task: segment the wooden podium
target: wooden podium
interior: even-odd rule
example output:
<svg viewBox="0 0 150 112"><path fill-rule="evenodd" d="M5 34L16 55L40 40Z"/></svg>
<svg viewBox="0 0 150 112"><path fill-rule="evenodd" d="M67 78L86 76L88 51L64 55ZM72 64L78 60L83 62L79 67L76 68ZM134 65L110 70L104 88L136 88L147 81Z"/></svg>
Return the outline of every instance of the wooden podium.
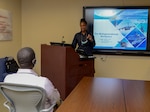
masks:
<svg viewBox="0 0 150 112"><path fill-rule="evenodd" d="M58 46L42 44L41 47L41 75L46 77L50 79L54 85L59 91L63 100L67 97L74 88L84 76L89 76L93 77L94 75L94 59L87 59L81 60L78 55L71 46Z"/></svg>

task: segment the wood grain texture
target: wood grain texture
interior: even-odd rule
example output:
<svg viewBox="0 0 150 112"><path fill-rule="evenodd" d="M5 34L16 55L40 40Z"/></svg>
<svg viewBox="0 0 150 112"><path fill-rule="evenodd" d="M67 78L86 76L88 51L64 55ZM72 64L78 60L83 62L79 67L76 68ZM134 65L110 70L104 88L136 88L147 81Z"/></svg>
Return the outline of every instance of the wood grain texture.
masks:
<svg viewBox="0 0 150 112"><path fill-rule="evenodd" d="M134 81L124 80L123 82L125 97L126 108L127 112L150 112L150 82L148 81Z"/></svg>
<svg viewBox="0 0 150 112"><path fill-rule="evenodd" d="M46 77L49 78L58 90L60 93L62 99L64 100L70 93L80 81L84 76L89 76L94 77L94 59L90 59L80 60L80 58L79 56L72 47L68 46L53 46L42 44L41 47L41 75Z"/></svg>
<svg viewBox="0 0 150 112"><path fill-rule="evenodd" d="M122 81L118 79L112 79L98 78L94 78L84 77L82 80L71 93L66 99L63 103L58 109L57 112L125 112L124 96L123 95Z"/></svg>
<svg viewBox="0 0 150 112"><path fill-rule="evenodd" d="M106 78L100 78L84 77L76 87L66 99L56 112L150 112L150 81L129 80L114 79Z"/></svg>

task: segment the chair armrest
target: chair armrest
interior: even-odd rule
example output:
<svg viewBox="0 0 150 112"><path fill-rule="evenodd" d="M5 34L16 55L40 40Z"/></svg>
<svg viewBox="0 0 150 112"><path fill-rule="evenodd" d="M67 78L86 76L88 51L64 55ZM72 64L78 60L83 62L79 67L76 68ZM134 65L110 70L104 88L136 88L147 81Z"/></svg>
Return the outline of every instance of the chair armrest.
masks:
<svg viewBox="0 0 150 112"><path fill-rule="evenodd" d="M6 101L6 103L5 101L3 105L7 108L8 108L9 112L15 112L15 110L14 109L8 101Z"/></svg>
<svg viewBox="0 0 150 112"><path fill-rule="evenodd" d="M40 112L51 112L54 108L56 104L54 104L49 107L50 108L40 110Z"/></svg>

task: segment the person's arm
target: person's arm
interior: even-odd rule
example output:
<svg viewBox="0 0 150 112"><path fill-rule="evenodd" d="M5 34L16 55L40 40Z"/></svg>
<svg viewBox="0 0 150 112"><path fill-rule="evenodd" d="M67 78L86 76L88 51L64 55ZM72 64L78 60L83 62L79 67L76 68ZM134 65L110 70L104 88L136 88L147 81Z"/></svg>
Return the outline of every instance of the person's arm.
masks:
<svg viewBox="0 0 150 112"><path fill-rule="evenodd" d="M72 42L72 46L75 50L77 43L77 33L74 37L73 41Z"/></svg>
<svg viewBox="0 0 150 112"><path fill-rule="evenodd" d="M49 101L47 101L51 103L49 104L51 104L58 103L56 104L60 103L60 95L58 91L54 86L50 80L46 78L45 83L45 88L47 95Z"/></svg>
<svg viewBox="0 0 150 112"><path fill-rule="evenodd" d="M95 42L94 36L92 36L93 42L92 43L93 47L94 47L96 43Z"/></svg>
<svg viewBox="0 0 150 112"><path fill-rule="evenodd" d="M87 38L92 46L93 48L95 45L95 41L94 36L93 36L90 34L88 34Z"/></svg>

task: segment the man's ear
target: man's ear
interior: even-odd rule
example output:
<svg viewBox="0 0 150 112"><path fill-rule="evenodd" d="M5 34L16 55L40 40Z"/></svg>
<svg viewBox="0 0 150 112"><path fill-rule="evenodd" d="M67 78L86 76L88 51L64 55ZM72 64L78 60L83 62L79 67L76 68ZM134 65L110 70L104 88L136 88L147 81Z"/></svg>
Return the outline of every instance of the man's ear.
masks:
<svg viewBox="0 0 150 112"><path fill-rule="evenodd" d="M36 64L36 60L35 57L32 61L32 64L35 65Z"/></svg>

